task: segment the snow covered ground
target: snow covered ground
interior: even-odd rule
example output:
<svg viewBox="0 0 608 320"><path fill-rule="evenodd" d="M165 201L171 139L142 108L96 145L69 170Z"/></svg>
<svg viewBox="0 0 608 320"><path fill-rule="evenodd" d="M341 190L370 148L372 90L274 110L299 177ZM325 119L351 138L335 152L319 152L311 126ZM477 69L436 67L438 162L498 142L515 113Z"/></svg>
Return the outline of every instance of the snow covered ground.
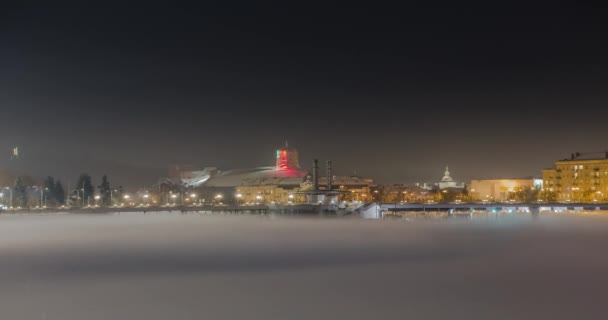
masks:
<svg viewBox="0 0 608 320"><path fill-rule="evenodd" d="M394 319L600 319L605 317L604 295L608 282L608 220L597 218L520 217L477 221L464 219L409 222L402 220L369 220L346 218L314 218L154 213L130 213L109 215L0 215L0 319Z"/></svg>

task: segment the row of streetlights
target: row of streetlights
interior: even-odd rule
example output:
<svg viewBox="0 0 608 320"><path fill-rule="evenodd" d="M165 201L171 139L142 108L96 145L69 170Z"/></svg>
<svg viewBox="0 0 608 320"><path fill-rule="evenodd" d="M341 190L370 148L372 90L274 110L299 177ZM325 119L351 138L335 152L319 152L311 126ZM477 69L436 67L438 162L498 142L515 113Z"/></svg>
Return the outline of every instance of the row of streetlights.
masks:
<svg viewBox="0 0 608 320"><path fill-rule="evenodd" d="M261 202L264 198L261 194L257 194L255 197L257 203ZM237 202L236 204L239 205L239 201L243 198L243 195L240 193L238 193L234 196L236 196ZM296 197L292 194L289 194L288 197L288 202L291 203L294 201L292 200Z"/></svg>
<svg viewBox="0 0 608 320"><path fill-rule="evenodd" d="M110 189L110 202L113 206L114 202L114 193L119 191L117 190L119 189ZM150 196L147 192L140 197L144 200L141 201L145 203L146 205ZM122 197L124 201L129 201L132 197L128 194L124 194ZM95 198L97 205L101 197L101 195L98 194L94 196L94 200ZM84 206L84 189L82 189L77 191L83 191L82 205ZM90 200L90 197L86 198ZM90 206L90 203L87 204Z"/></svg>
<svg viewBox="0 0 608 320"><path fill-rule="evenodd" d="M4 199L4 190L8 190L9 192L9 206L8 206L11 210L13 207L13 190L9 187L3 187L1 188L0 189L0 198ZM46 191L50 190L47 188L39 187L35 186L34 189L39 189L40 191L40 207L46 207L46 202L45 191Z"/></svg>
<svg viewBox="0 0 608 320"><path fill-rule="evenodd" d="M8 190L10 194L10 208L13 208L13 190L9 187L0 188L0 198L4 198L4 190ZM41 207L46 207L45 192L49 189L40 187L40 195L41 193L40 204ZM78 196L82 193L81 203L82 207L85 207L85 188L81 189L76 189ZM223 198L224 198L223 194L216 194L214 197L216 204L222 204ZM150 196L147 192L141 196L143 203L148 204ZM170 196L173 201L173 205L176 205L178 194L171 192ZM118 192L118 190L110 189L110 202L114 204L114 192ZM235 196L237 200L235 204L240 205L240 202L243 197L242 193L237 193ZM196 193L192 193L188 196L194 203L198 197ZM98 194L93 197L98 206L101 195ZM129 201L132 197L128 194L124 194L123 197L124 201ZM264 197L259 194L254 197L260 203ZM294 195L289 193L288 197L290 202L294 199ZM90 206L90 197L86 197L87 205ZM182 193L182 203L184 203L184 193ZM202 199L203 204L206 199Z"/></svg>
<svg viewBox="0 0 608 320"><path fill-rule="evenodd" d="M5 195L5 190L7 190L9 194L9 201L8 206L11 210L13 207L13 189L9 187L0 187L0 199L4 199ZM46 205L46 192L50 189L41 187L35 186L34 185L34 189L40 190L40 207L45 209ZM75 189L79 198L82 193L81 202L82 207L86 206L85 205L85 189L84 188L80 189ZM114 201L114 192L118 192L118 190L112 189L110 191L110 201L113 205ZM141 195L147 205L150 195L148 193ZM101 195L98 194L93 197L98 205ZM126 193L123 197L124 201L128 201L132 197ZM90 206L90 196L86 197L87 205Z"/></svg>

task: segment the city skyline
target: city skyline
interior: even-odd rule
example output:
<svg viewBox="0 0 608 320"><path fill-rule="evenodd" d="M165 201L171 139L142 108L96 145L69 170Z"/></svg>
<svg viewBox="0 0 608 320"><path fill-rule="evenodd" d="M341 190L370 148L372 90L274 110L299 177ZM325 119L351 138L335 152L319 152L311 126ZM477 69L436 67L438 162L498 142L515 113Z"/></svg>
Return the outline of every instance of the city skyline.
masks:
<svg viewBox="0 0 608 320"><path fill-rule="evenodd" d="M102 175L108 175L118 181L120 185L131 188L151 187L170 175L171 168L176 165L189 167L195 170L202 170L206 168L216 168L221 171L259 167L269 167L274 165L272 157L268 156L269 161L256 165L235 168L212 165L199 165L191 163L172 163L162 168L148 167L140 167L124 163L112 162L101 163L91 160L77 164L72 160L57 159L53 167L54 171L41 171L38 158L22 159L24 158L13 158L0 171L0 178L23 176L27 176L41 181L48 176L53 176L66 183L74 182L82 172L93 175L93 181L100 180ZM400 174L390 173L393 179L386 181L374 176L366 174L369 170L365 167L348 172L339 166L335 168L337 174L343 176L363 176L372 178L381 184L389 185L394 184L436 183L440 181L448 165L455 174L456 181L468 184L471 180L480 179L503 179L542 178L543 170L550 168L555 161L566 158L570 155L554 159L551 163L537 170L536 174L527 175L523 174L507 176L474 174L470 177L463 177L458 168L447 164L443 165L426 177L416 180L395 180ZM313 164L304 162L300 159L302 169L311 172ZM419 168L411 167L408 171L417 171ZM590 153L605 155L604 151ZM270 150L267 155L273 155L275 150ZM10 185L10 181L1 180ZM91 163L98 165L91 167Z"/></svg>
<svg viewBox="0 0 608 320"><path fill-rule="evenodd" d="M106 173L133 185L156 179L169 164L183 163L227 169L261 166L273 163L269 153L287 139L301 150L301 162L307 166L313 158L332 159L341 175L356 171L386 184L438 180L447 164L459 182L482 178L540 176L542 169L573 152L602 151L608 148L603 139L608 133L603 119L607 114L603 75L608 67L604 59L608 50L602 40L601 11L588 6L505 8L499 12L475 6L428 7L417 5L398 7L309 7L205 4L191 7L162 7L149 4L142 7L30 7L18 5L3 11L0 32L6 48L0 54L0 101L4 122L0 129L0 156L0 169L10 166L10 149L20 146L21 160L33 175L72 178L84 171L96 176Z"/></svg>
<svg viewBox="0 0 608 320"><path fill-rule="evenodd" d="M140 2L79 1L75 3L6 1L0 7L0 319L217 319L442 319L603 319L608 247L608 90L607 5L581 3L503 3L490 1L310 2L286 1L267 4L257 1Z"/></svg>

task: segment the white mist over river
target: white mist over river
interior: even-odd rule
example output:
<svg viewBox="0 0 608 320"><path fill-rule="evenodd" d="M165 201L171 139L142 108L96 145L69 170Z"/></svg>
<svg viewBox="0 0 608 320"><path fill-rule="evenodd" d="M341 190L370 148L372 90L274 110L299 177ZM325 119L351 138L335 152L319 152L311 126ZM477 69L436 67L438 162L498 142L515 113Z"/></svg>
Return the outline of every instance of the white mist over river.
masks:
<svg viewBox="0 0 608 320"><path fill-rule="evenodd" d="M0 319L368 319L599 319L605 317L604 294L608 284L608 218L563 218L551 216L485 219L476 220L454 219L409 222L404 219L368 220L352 218L319 218L158 213L80 215L57 214L41 215L0 215Z"/></svg>

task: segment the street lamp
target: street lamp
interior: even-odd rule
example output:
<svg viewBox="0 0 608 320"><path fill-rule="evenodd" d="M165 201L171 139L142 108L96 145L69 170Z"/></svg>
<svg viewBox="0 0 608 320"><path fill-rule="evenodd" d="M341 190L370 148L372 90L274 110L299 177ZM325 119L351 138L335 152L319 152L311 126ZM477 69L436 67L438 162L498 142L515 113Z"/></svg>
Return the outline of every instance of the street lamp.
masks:
<svg viewBox="0 0 608 320"><path fill-rule="evenodd" d="M48 195L47 197L46 192L50 191L49 190L49 188L44 188L45 193L44 195L44 199L43 208L46 208L47 207L47 203Z"/></svg>
<svg viewBox="0 0 608 320"><path fill-rule="evenodd" d="M113 194L114 192L118 192L118 190L116 189L110 189L110 203L111 201L110 205L113 206L114 206L113 198Z"/></svg>
<svg viewBox="0 0 608 320"><path fill-rule="evenodd" d="M40 208L42 208L44 203L44 192L45 188L41 187L34 186L34 189L39 189L40 191Z"/></svg>
<svg viewBox="0 0 608 320"><path fill-rule="evenodd" d="M144 199L144 201L147 206L148 202L149 194L145 194L142 196Z"/></svg>
<svg viewBox="0 0 608 320"><path fill-rule="evenodd" d="M95 195L94 199L96 200L96 205L99 206L99 201L101 197L99 196L101 195Z"/></svg>
<svg viewBox="0 0 608 320"><path fill-rule="evenodd" d="M127 194L126 193L123 197L125 201L129 201L130 197L131 196Z"/></svg>
<svg viewBox="0 0 608 320"><path fill-rule="evenodd" d="M176 201L177 195L176 194L172 194L171 197L172 199L173 197L174 204L173 202L174 207L176 205Z"/></svg>

